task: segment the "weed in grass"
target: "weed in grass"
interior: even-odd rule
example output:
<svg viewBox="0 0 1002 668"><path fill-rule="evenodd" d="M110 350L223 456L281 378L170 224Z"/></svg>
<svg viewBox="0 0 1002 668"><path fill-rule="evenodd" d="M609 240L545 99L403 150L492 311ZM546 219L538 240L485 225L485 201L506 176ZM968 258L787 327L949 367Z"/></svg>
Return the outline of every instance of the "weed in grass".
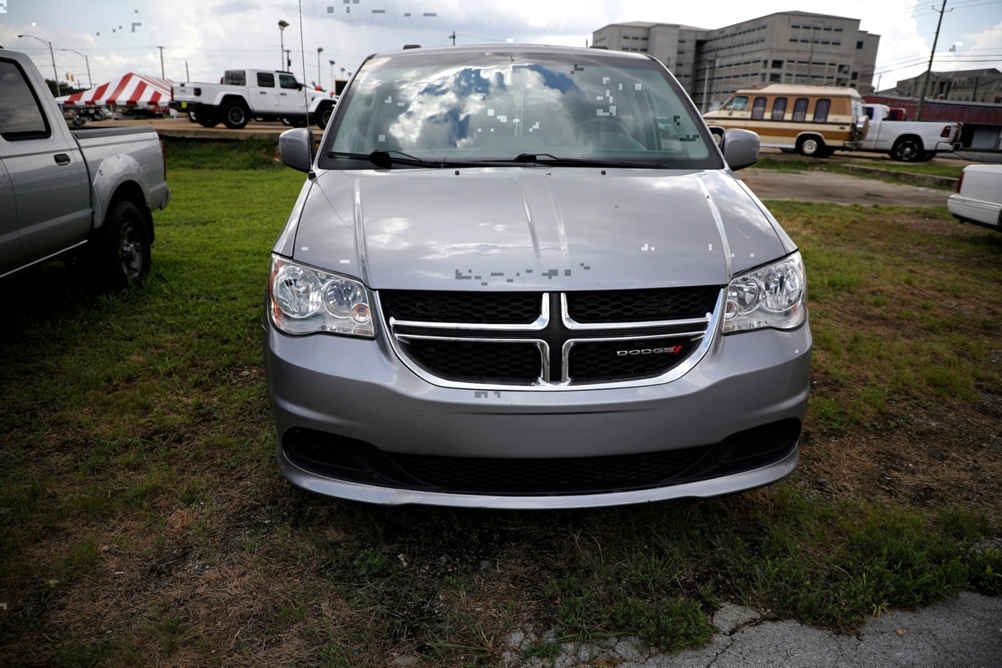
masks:
<svg viewBox="0 0 1002 668"><path fill-rule="evenodd" d="M847 433L854 427L854 422L850 416L850 412L844 408L840 400L833 396L819 396L815 395L810 396L808 409L811 422L816 429L831 435L838 435Z"/></svg>
<svg viewBox="0 0 1002 668"><path fill-rule="evenodd" d="M644 646L674 653L686 648L699 646L708 642L713 633L713 628L709 621L706 613L698 602L689 599L647 600L630 597L614 601L611 617L619 628L638 629L638 638Z"/></svg>
<svg viewBox="0 0 1002 668"><path fill-rule="evenodd" d="M183 639L182 635L183 627L181 618L177 614L169 613L159 619L151 625L151 632L158 640L160 652L167 657L173 656L178 649Z"/></svg>
<svg viewBox="0 0 1002 668"><path fill-rule="evenodd" d="M91 574L95 571L101 558L101 554L97 541L94 536L88 536L74 544L66 551L62 555L54 573L49 581L52 586L69 586L81 577Z"/></svg>
<svg viewBox="0 0 1002 668"><path fill-rule="evenodd" d="M968 577L973 589L981 593L997 596L1002 595L1002 547L981 546L976 548L969 561L968 568Z"/></svg>

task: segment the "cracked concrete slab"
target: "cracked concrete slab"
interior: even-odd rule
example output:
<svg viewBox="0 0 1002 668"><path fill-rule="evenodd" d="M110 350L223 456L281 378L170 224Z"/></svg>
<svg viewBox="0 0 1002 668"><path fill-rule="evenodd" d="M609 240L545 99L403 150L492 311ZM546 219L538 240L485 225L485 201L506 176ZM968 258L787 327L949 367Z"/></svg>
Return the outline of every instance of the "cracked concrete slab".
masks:
<svg viewBox="0 0 1002 668"><path fill-rule="evenodd" d="M707 646L673 655L646 652L638 648L635 639L622 638L594 646L563 645L558 657L519 662L516 651L509 655L509 666L569 668L593 668L598 665L622 668L999 668L1002 664L1002 599L963 592L958 597L915 611L898 611L870 619L858 636L839 635L791 621L764 621L755 610L725 603L712 619L718 631Z"/></svg>

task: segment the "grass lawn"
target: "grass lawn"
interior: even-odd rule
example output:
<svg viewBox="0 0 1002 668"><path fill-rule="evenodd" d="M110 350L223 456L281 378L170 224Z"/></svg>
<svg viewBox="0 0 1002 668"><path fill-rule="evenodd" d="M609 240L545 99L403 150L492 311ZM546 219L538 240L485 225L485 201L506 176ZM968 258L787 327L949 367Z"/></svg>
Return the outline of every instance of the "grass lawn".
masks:
<svg viewBox="0 0 1002 668"><path fill-rule="evenodd" d="M725 600L746 604L775 616L851 633L869 614L925 604L963 590L1002 594L1002 551L971 548L1002 534L1002 235L953 222L946 210L775 203L770 207L802 249L807 267L815 347L813 388L799 468L789 479L767 488L722 498L599 510L515 512L365 506L298 492L285 483L274 462L274 436L263 376L259 321L270 250L297 196L304 175L274 166L269 147L194 146L171 142L169 174L174 198L158 215L152 274L144 289L118 296L89 296L73 273L57 265L3 283L11 300L0 334L0 665L74 666L386 666L402 654L425 666L494 666L510 651L521 657L553 658L560 643L636 634L648 646L672 651L702 644L712 635L708 616ZM513 651L508 638L518 630L531 639Z"/></svg>

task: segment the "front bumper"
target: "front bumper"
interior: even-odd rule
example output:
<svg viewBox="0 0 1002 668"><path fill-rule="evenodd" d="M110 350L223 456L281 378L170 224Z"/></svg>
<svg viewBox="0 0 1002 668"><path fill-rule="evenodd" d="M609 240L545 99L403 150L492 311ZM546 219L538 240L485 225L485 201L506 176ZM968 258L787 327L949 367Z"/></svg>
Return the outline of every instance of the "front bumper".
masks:
<svg viewBox="0 0 1002 668"><path fill-rule="evenodd" d="M284 475L296 486L323 494L372 503L509 508L560 508L617 505L683 497L707 497L749 489L776 481L792 472L798 460L796 440L806 408L809 386L811 339L807 324L791 332L766 330L716 337L705 357L690 372L673 382L656 385L544 391L520 389L460 389L430 384L403 365L381 335L375 341L322 335L290 338L265 324L264 342L268 380L278 434L278 461ZM560 483L547 490L546 484L508 490L400 482L411 480L408 476L337 475L337 467L313 466L295 448L296 435L307 433L322 435L313 452L346 443L399 460L442 457L442 462L472 462L488 469L517 461L555 471L563 460L570 468L582 459L598 462L696 452L699 463L663 481L619 481L610 486L575 487ZM778 424L795 425L793 434L761 456L747 458L748 467L707 465L735 435Z"/></svg>

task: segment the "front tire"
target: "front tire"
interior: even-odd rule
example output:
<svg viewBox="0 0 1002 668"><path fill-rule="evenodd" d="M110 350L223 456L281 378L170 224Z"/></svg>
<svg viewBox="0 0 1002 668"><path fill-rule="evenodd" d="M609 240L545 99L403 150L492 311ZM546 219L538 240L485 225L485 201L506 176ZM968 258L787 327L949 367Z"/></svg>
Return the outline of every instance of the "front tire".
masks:
<svg viewBox="0 0 1002 668"><path fill-rule="evenodd" d="M151 261L151 246L145 219L139 208L132 202L123 200L116 203L107 215L104 225L94 232L87 254L88 277L98 290L119 291L142 284L149 274Z"/></svg>
<svg viewBox="0 0 1002 668"><path fill-rule="evenodd" d="M921 142L917 139L912 137L905 137L898 140L893 147L890 153L890 157L895 160L907 162L914 162L919 160L924 152Z"/></svg>
<svg viewBox="0 0 1002 668"><path fill-rule="evenodd" d="M332 117L334 108L333 105L327 104L320 108L317 114L316 125L322 130L326 129Z"/></svg>

